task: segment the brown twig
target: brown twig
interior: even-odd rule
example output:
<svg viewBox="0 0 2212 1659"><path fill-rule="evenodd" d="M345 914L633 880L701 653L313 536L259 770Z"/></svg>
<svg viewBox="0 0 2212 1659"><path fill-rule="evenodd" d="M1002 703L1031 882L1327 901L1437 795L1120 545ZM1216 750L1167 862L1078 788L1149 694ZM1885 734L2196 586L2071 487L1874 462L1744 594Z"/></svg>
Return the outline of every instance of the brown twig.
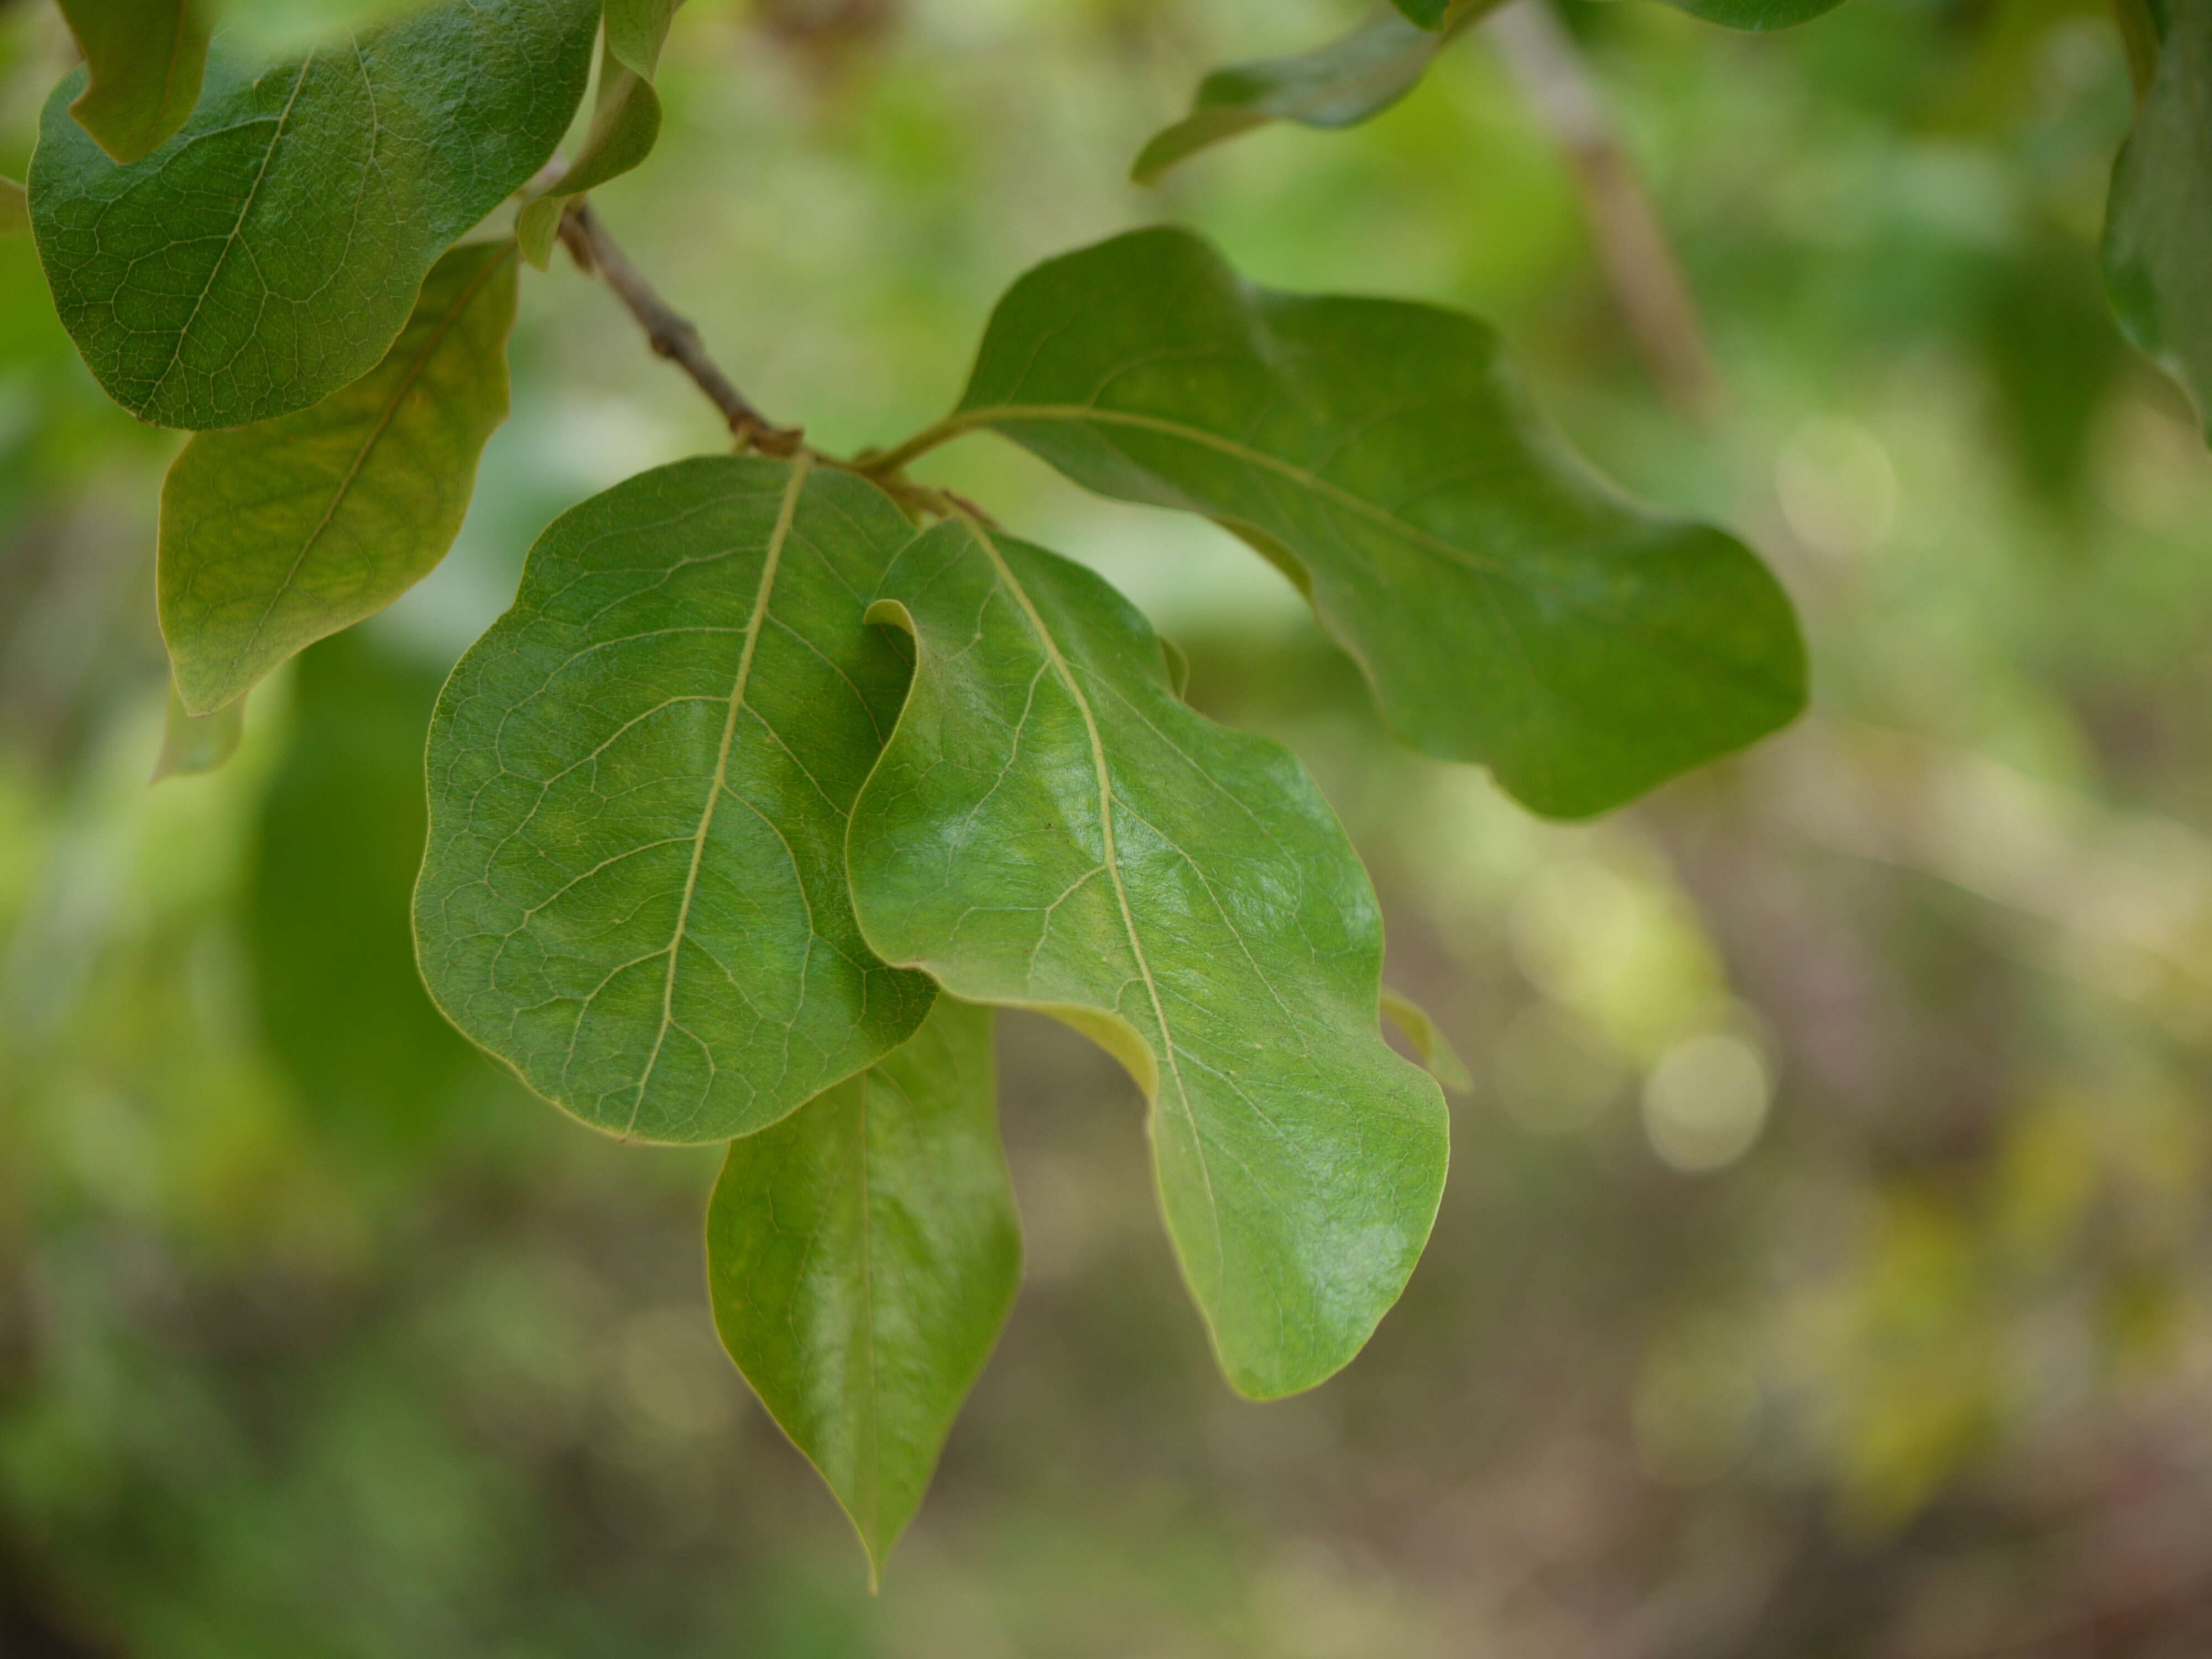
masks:
<svg viewBox="0 0 2212 1659"><path fill-rule="evenodd" d="M603 277L644 330L653 351L681 368L720 411L741 448L750 448L771 456L790 456L801 448L801 429L777 426L756 409L708 355L696 326L671 307L629 259L585 201L579 198L570 202L561 221L560 237L580 270Z"/></svg>
<svg viewBox="0 0 2212 1659"><path fill-rule="evenodd" d="M1639 355L1668 400L1686 415L1703 417L1717 412L1722 388L1692 295L1653 204L1622 144L1572 39L1547 0L1518 0L1493 14L1487 27L1533 112L1566 154L1583 203L1593 240Z"/></svg>

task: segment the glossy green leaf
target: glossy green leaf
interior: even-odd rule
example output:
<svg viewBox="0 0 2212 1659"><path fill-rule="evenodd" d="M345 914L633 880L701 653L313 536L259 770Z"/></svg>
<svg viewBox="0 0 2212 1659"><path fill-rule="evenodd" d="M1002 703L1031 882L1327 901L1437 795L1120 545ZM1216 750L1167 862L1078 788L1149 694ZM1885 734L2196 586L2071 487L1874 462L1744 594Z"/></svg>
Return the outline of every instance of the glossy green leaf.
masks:
<svg viewBox="0 0 2212 1659"><path fill-rule="evenodd" d="M1498 0L1456 0L1434 25L1417 26L1389 4L1377 4L1352 32L1318 49L1292 56L1228 66L1208 76L1198 89L1191 114L1153 137L1136 160L1132 175L1139 183L1152 183L1183 158L1273 120L1287 120L1317 128L1342 128L1368 120L1399 100L1419 82L1437 55L1460 33L1494 7Z"/></svg>
<svg viewBox="0 0 2212 1659"><path fill-rule="evenodd" d="M235 753L243 737L243 702L238 702L207 715L194 715L184 705L173 684L170 690L163 741L153 774L155 782L171 776L197 775L218 769Z"/></svg>
<svg viewBox="0 0 2212 1659"><path fill-rule="evenodd" d="M822 1474L856 1527L875 1572L916 1510L957 1412L993 1348L1019 1286L1021 1238L996 1121L991 1011L943 998L907 1044L764 1132L732 1141L708 1212L708 1257L710 1299L724 1345L774 1418Z"/></svg>
<svg viewBox="0 0 2212 1659"><path fill-rule="evenodd" d="M415 313L384 361L368 374L308 409L254 425L195 435L172 465L162 495L158 577L161 617L184 703L197 714L228 704L303 647L378 612L430 571L449 550L466 512L483 446L507 414L507 342L517 305L513 244L465 245L446 255L424 283Z"/></svg>
<svg viewBox="0 0 2212 1659"><path fill-rule="evenodd" d="M663 112L652 82L673 10L672 0L610 0L605 14L605 44L593 118L579 153L559 180L522 208L516 232L525 257L541 270L547 265L567 200L635 168L648 155L658 139Z"/></svg>
<svg viewBox="0 0 2212 1659"><path fill-rule="evenodd" d="M1434 1077L1446 1088L1463 1094L1474 1089L1473 1077L1465 1061L1425 1009L1410 998L1385 988L1381 994L1382 1011L1405 1036Z"/></svg>
<svg viewBox="0 0 2212 1659"><path fill-rule="evenodd" d="M904 657L861 622L866 596L912 529L887 497L852 475L767 459L710 456L649 471L556 520L532 550L514 606L463 657L440 701L428 748L431 830L415 909L422 966L431 993L454 1023L543 1094L592 1125L645 1140L705 1142L758 1131L891 1050L921 1023L935 993L924 976L888 969L861 942L846 888L842 852L848 809L899 709Z"/></svg>
<svg viewBox="0 0 2212 1659"><path fill-rule="evenodd" d="M405 323L428 270L455 240L538 171L565 131L587 75L596 0L446 0L354 41L255 75L220 52L210 57L206 94L182 131L140 162L116 166L66 113L81 77L67 80L47 105L28 182L34 233L61 318L100 385L125 408L155 424L196 428L236 426L301 410L374 368Z"/></svg>
<svg viewBox="0 0 2212 1659"><path fill-rule="evenodd" d="M1769 734L1799 712L1805 696L1803 651L1789 599L1759 560L1731 536L1629 503L1589 471L1529 406L1491 329L1470 317L1416 303L1278 293L1244 284L1206 242L1177 229L1138 231L1046 264L1018 281L994 311L967 391L953 416L887 458L892 463L966 429L994 428L1101 494L1206 514L1261 549L1309 593L1325 624L1362 665L1393 727L1418 748L1449 759L1487 763L1513 794L1539 811L1571 817L1607 810L1663 779Z"/></svg>
<svg viewBox="0 0 2212 1659"><path fill-rule="evenodd" d="M1833 9L1843 0L1668 0L1668 3L1712 24L1747 32L1766 32L1798 26Z"/></svg>
<svg viewBox="0 0 2212 1659"><path fill-rule="evenodd" d="M2107 289L2124 330L2132 342L2182 384L2212 430L2212 10L2201 3L2170 7L2159 48L2156 72L2115 166L2109 198L2103 254Z"/></svg>
<svg viewBox="0 0 2212 1659"><path fill-rule="evenodd" d="M108 155L118 162L134 162L153 151L182 126L198 100L210 32L204 0L58 0L86 59L87 82L69 112Z"/></svg>
<svg viewBox="0 0 2212 1659"><path fill-rule="evenodd" d="M1296 760L1275 743L1217 727L1176 700L1151 629L1100 577L1054 556L956 520L919 537L890 566L871 615L906 627L916 640L913 685L897 725L854 810L848 854L854 899L866 939L887 960L926 969L956 997L1044 1009L1092 1036L1123 1062L1149 1096L1159 1192L1172 1239L1231 1382L1253 1397L1276 1397L1315 1385L1352 1358L1404 1285L1429 1231L1444 1178L1447 1121L1437 1085L1382 1042L1377 1009L1382 932L1370 887L1339 824Z"/></svg>
<svg viewBox="0 0 2212 1659"><path fill-rule="evenodd" d="M0 175L0 236L20 236L30 234L30 224L27 201L23 186L13 179Z"/></svg>

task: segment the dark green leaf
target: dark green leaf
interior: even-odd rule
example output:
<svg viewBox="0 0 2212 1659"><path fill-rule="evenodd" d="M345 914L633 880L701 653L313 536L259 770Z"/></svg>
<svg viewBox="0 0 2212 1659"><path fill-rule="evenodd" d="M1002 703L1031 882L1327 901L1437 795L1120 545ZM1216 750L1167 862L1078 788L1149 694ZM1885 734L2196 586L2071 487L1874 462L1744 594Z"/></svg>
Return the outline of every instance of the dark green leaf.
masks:
<svg viewBox="0 0 2212 1659"><path fill-rule="evenodd" d="M1377 4L1351 33L1322 47L1298 55L1228 66L1208 76L1199 88L1190 116L1157 134L1146 146L1132 169L1136 181L1148 184L1194 153L1273 120L1288 120L1318 128L1340 128L1366 121L1396 102L1417 84L1438 52L1496 4L1496 0L1457 0L1435 25L1416 26L1388 4Z"/></svg>
<svg viewBox="0 0 2212 1659"><path fill-rule="evenodd" d="M2188 4L2172 7L2160 47L2155 76L2114 167L2104 241L2105 280L2115 309L2129 338L2176 379L2192 398L2201 419L2212 423L2212 7Z"/></svg>
<svg viewBox="0 0 2212 1659"><path fill-rule="evenodd" d="M1453 0L1394 0L1395 6L1405 17L1424 29L1434 30L1441 27Z"/></svg>
<svg viewBox="0 0 2212 1659"><path fill-rule="evenodd" d="M934 992L924 976L886 969L861 942L846 889L842 851L848 808L896 714L906 668L901 654L861 623L864 599L911 528L886 496L851 475L762 459L721 457L684 461L633 478L556 520L532 549L515 605L463 659L441 696L428 743L430 832L416 912L422 970L432 994L458 1025L547 1097L590 1123L629 1137L686 1143L758 1131L896 1047L923 1018Z"/></svg>
<svg viewBox="0 0 2212 1659"><path fill-rule="evenodd" d="M425 275L448 246L537 171L564 132L586 78L595 0L446 0L359 40L255 76L220 52L210 58L206 94L182 131L140 162L117 167L66 114L81 78L67 80L47 105L29 181L33 227L60 315L95 376L117 402L154 424L202 428L239 425L301 410L366 373L381 359L408 318Z"/></svg>
<svg viewBox="0 0 2212 1659"><path fill-rule="evenodd" d="M953 416L890 459L975 427L997 429L1101 494L1207 514L1273 558L1312 599L1324 623L1363 665L1393 726L1412 744L1443 758L1487 763L1512 793L1537 811L1571 817L1605 811L1673 775L1768 734L1796 715L1804 702L1803 651L1789 600L1759 559L1727 534L1630 504L1595 477L1530 408L1491 329L1472 318L1419 304L1283 294L1248 286L1199 238L1166 228L1134 233L1048 263L1020 279L994 312L968 389Z"/></svg>
<svg viewBox="0 0 2212 1659"><path fill-rule="evenodd" d="M1730 28L1751 32L1765 32L1794 27L1820 16L1841 3L1841 0L1668 0L1669 3L1706 21Z"/></svg>
<svg viewBox="0 0 2212 1659"><path fill-rule="evenodd" d="M177 131L189 117L198 98L210 36L204 0L58 0L86 59L88 81L69 112L115 161L127 163L143 158Z"/></svg>
<svg viewBox="0 0 2212 1659"><path fill-rule="evenodd" d="M229 702L303 647L380 611L438 564L459 532L483 446L507 413L507 341L517 303L513 244L466 245L445 256L425 281L415 313L382 364L313 407L265 422L194 436L173 463L163 489L158 575L161 618L187 708L203 714Z"/></svg>
<svg viewBox="0 0 2212 1659"><path fill-rule="evenodd" d="M1020 1276L1020 1235L995 1118L991 1012L944 997L907 1044L767 1130L732 1142L707 1224L709 1291L722 1341L771 1414L822 1474L857 1528L875 1573L916 1510L961 1403L984 1365L1014 1299Z"/></svg>
<svg viewBox="0 0 2212 1659"><path fill-rule="evenodd" d="M242 738L243 702L236 702L208 715L195 715L186 709L173 684L169 696L164 738L153 775L155 782L171 776L196 775L216 769L234 754Z"/></svg>
<svg viewBox="0 0 2212 1659"><path fill-rule="evenodd" d="M1276 744L1215 726L1176 699L1156 638L1128 604L1091 572L963 520L939 525L898 556L869 614L904 625L916 639L913 686L896 727L854 808L849 856L854 899L867 940L888 960L928 969L954 996L1044 1009L1091 1036L1124 1063L1150 1097L1158 1179L1170 1231L1229 1378L1248 1395L1273 1398L1315 1385L1351 1359L1402 1288L1428 1233L1444 1178L1447 1121L1437 1085L1382 1042L1377 1010L1382 933L1372 892L1340 827L1295 759Z"/></svg>

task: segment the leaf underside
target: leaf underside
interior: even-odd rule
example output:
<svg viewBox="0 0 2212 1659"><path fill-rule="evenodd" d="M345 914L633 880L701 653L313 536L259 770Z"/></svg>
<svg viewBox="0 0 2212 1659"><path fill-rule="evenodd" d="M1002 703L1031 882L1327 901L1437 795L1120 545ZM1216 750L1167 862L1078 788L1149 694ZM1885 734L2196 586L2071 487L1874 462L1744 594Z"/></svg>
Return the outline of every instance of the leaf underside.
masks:
<svg viewBox="0 0 2212 1659"><path fill-rule="evenodd" d="M405 323L428 270L454 241L533 174L561 138L584 87L598 7L593 0L445 0L357 40L256 74L218 51L210 58L205 94L184 129L142 161L118 167L67 113L82 72L66 79L46 105L28 185L34 232L59 313L90 369L116 402L153 424L205 430L276 417L309 405L374 368Z"/></svg>
<svg viewBox="0 0 2212 1659"><path fill-rule="evenodd" d="M926 977L887 968L861 942L847 892L843 854L848 808L896 714L907 667L901 653L861 621L867 594L912 529L885 495L849 474L763 459L708 456L644 472L562 516L532 548L514 606L462 658L441 699L428 739L430 831L416 911L422 968L433 996L463 1031L516 1070L532 1087L592 1125L639 1139L702 1143L758 1131L898 1046L924 1018L934 992Z"/></svg>
<svg viewBox="0 0 2212 1659"><path fill-rule="evenodd" d="M2103 255L2107 290L2124 330L2132 342L2182 384L2212 431L2212 12L2201 3L2167 7L2156 71L2130 134L2116 162L2109 197Z"/></svg>
<svg viewBox="0 0 2212 1659"><path fill-rule="evenodd" d="M1351 1358L1401 1291L1429 1231L1444 1176L1447 1124L1437 1085L1381 1041L1377 1010L1382 932L1371 889L1340 826L1297 763L1277 744L1217 727L1179 702L1150 627L1100 578L1054 556L958 520L918 537L890 568L872 613L913 632L916 659L907 707L854 810L849 859L855 903L867 939L885 959L927 969L955 997L1044 1009L1086 1032L1123 1061L1151 1097L1156 1176L1170 1235L1231 1382L1253 1397L1278 1397L1318 1383Z"/></svg>
<svg viewBox="0 0 2212 1659"><path fill-rule="evenodd" d="M525 258L541 270L547 265L567 200L637 167L656 143L662 119L661 105L652 82L673 12L673 0L610 0L606 6L599 85L592 124L571 166L556 184L525 205L517 220L517 234Z"/></svg>
<svg viewBox="0 0 2212 1659"><path fill-rule="evenodd" d="M724 1345L775 1419L821 1473L858 1530L876 1570L915 1512L961 1403L984 1365L1014 1299L1020 1276L1020 1235L995 1117L991 1012L943 997L907 1044L767 1130L732 1142L708 1212L708 1256L710 1299Z"/></svg>
<svg viewBox="0 0 2212 1659"><path fill-rule="evenodd" d="M1046 264L1019 279L994 311L966 393L944 429L994 428L1100 494L1211 515L1285 568L1365 672L1393 727L1417 748L1447 759L1489 763L1506 788L1536 811L1572 817L1611 809L1662 781L1774 732L1803 707L1804 653L1789 599L1758 557L1723 532L1644 510L1614 494L1540 420L1504 362L1496 334L1472 317L1401 301L1282 294L1244 284L1206 243L1179 229L1137 231Z"/></svg>
<svg viewBox="0 0 2212 1659"><path fill-rule="evenodd" d="M185 707L201 714L230 702L304 647L380 611L433 568L451 547L466 511L483 445L507 414L507 342L517 307L514 245L467 244L444 257L426 278L414 313L383 362L367 375L305 410L250 426L195 435L172 465L162 493L158 578L161 623Z"/></svg>
<svg viewBox="0 0 2212 1659"><path fill-rule="evenodd" d="M210 33L204 0L59 0L60 7L87 60L87 82L69 112L109 156L118 162L137 161L175 133L189 117L198 98Z"/></svg>

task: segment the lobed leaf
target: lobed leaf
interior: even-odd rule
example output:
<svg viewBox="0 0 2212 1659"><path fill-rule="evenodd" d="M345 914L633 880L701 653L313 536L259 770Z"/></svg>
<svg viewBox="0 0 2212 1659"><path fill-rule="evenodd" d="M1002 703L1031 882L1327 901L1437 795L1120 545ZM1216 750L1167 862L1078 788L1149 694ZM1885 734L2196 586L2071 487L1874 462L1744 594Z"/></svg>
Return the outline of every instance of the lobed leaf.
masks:
<svg viewBox="0 0 2212 1659"><path fill-rule="evenodd" d="M843 854L848 810L896 716L907 669L900 653L861 622L866 595L912 529L885 495L854 477L793 462L709 456L644 472L562 515L532 549L514 606L462 658L440 700L428 738L429 835L415 908L421 966L433 996L459 1028L556 1103L597 1127L651 1141L705 1142L757 1132L883 1056L914 1032L935 993L925 977L886 968L861 940L847 891Z"/></svg>
<svg viewBox="0 0 2212 1659"><path fill-rule="evenodd" d="M1019 1227L996 1123L991 1012L943 997L907 1044L768 1129L732 1142L708 1215L708 1285L714 1317L726 1348L776 1421L821 1473L858 1530L875 1574L917 1509L957 1413L994 1347L1019 1286Z"/></svg>
<svg viewBox="0 0 2212 1659"><path fill-rule="evenodd" d="M412 316L380 365L311 408L254 425L195 435L173 462L163 488L158 565L159 608L179 693L188 710L202 714L228 703L301 648L384 609L442 560L460 529L483 447L508 412L507 343L517 307L513 243L465 245L446 255L426 278Z"/></svg>
<svg viewBox="0 0 2212 1659"><path fill-rule="evenodd" d="M891 563L870 613L913 633L916 663L905 708L853 811L848 863L862 932L884 959L928 970L953 996L1043 1009L1094 1037L1127 1066L1148 1096L1158 1187L1170 1232L1230 1381L1246 1395L1269 1399L1314 1386L1350 1360L1400 1292L1428 1235L1444 1178L1447 1119L1437 1085L1382 1042L1377 1009L1382 932L1370 887L1337 821L1296 761L1276 744L1216 727L1177 701L1151 629L1102 579L1052 555L956 520L919 537Z"/></svg>
<svg viewBox="0 0 2212 1659"><path fill-rule="evenodd" d="M1138 183L1151 184L1190 155L1273 120L1288 120L1324 130L1346 127L1368 120L1398 101L1419 82L1438 52L1497 4L1497 0L1455 0L1434 24L1415 24L1391 5L1379 3L1347 34L1314 51L1274 59L1234 64L1215 71L1201 82L1190 114L1150 139L1132 168Z"/></svg>
<svg viewBox="0 0 2212 1659"><path fill-rule="evenodd" d="M2102 255L2107 289L2124 333L2187 390L2202 420L2212 424L2212 14L2201 3L2161 8L2150 14L2154 27L2162 24L2154 76L2113 169Z"/></svg>
<svg viewBox="0 0 2212 1659"><path fill-rule="evenodd" d="M220 52L210 57L205 95L183 130L140 161L118 166L66 114L82 74L67 79L47 104L28 182L34 234L60 315L96 380L124 407L154 424L204 429L268 419L307 407L374 367L405 323L428 270L455 240L538 171L566 129L587 76L597 0L444 0L357 40L256 74Z"/></svg>
<svg viewBox="0 0 2212 1659"><path fill-rule="evenodd" d="M1244 284L1206 242L1177 229L1135 232L1048 263L1019 279L994 310L968 388L953 416L890 460L969 428L998 430L1100 494L1201 513L1229 527L1287 571L1366 673L1393 727L1418 748L1448 759L1488 763L1506 788L1538 811L1571 817L1608 810L1668 777L1767 735L1799 713L1805 696L1803 650L1788 598L1757 556L1726 533L1629 504L1606 485L1540 420L1506 365L1495 332L1472 318L1417 303L1279 293Z"/></svg>
<svg viewBox="0 0 2212 1659"><path fill-rule="evenodd" d="M86 60L87 82L69 111L100 146L118 162L136 161L149 153L181 128L198 100L208 51L210 27L204 0L58 0Z"/></svg>

